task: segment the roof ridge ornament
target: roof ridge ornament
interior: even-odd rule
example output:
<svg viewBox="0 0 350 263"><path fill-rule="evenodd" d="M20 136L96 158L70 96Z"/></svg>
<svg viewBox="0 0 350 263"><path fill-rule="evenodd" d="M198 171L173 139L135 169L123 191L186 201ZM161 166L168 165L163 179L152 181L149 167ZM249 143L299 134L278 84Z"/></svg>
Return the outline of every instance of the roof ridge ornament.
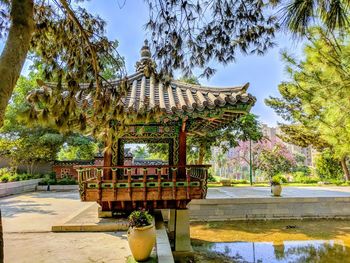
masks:
<svg viewBox="0 0 350 263"><path fill-rule="evenodd" d="M151 58L151 54L147 38L145 41L144 39L144 46L142 47L140 52L141 56L141 61L144 60L150 59Z"/></svg>
<svg viewBox="0 0 350 263"><path fill-rule="evenodd" d="M141 49L140 52L141 57L140 61L136 62L136 71L138 72L142 72L144 73L146 77L148 77L153 73L155 72L156 66L155 62L153 61L152 56L147 38L144 42L144 44Z"/></svg>

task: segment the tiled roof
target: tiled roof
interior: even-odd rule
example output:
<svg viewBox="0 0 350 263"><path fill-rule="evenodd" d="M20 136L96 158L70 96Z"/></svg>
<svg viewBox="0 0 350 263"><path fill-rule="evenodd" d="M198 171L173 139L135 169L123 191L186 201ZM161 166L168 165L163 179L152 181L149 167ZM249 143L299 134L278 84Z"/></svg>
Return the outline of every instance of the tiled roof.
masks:
<svg viewBox="0 0 350 263"><path fill-rule="evenodd" d="M252 104L255 102L255 98L246 92L249 85L248 83L241 86L225 88L210 87L206 87L198 85L193 85L174 80L167 84L156 79L156 78L153 74L148 78L141 72L129 77L130 84L130 88L127 92L126 96L121 99L124 106L124 110L128 112L145 112L158 109L168 114L179 113L191 113L195 111L202 111L205 109L213 109L217 107L223 107L226 105L234 105L240 102L243 103Z"/></svg>
<svg viewBox="0 0 350 263"><path fill-rule="evenodd" d="M145 74L145 68L150 65L154 65L150 55L149 47L146 43L141 50L141 60L136 64L137 72L127 77L128 84L128 88L126 92L121 98L118 103L124 113L133 113L162 112L162 119L166 118L185 119L189 119L193 120L189 131L197 131L218 129L226 125L243 114L247 113L256 101L255 97L247 93L249 83L240 86L224 87L210 87L206 86L189 84L175 80L164 80L158 77L154 66L149 74ZM92 105L92 96L90 86L87 82L80 84L80 91L76 96L77 103ZM120 80L109 81L107 87L111 90L118 89ZM46 83L46 90L54 89L57 84L53 83ZM40 89L32 92L32 94L45 94L45 89ZM68 96L69 92L65 90L63 97ZM28 95L29 100L32 95Z"/></svg>
<svg viewBox="0 0 350 263"><path fill-rule="evenodd" d="M69 165L67 166L74 165L92 165L94 164L94 160L68 160L60 161L56 160L53 162L53 166L64 166Z"/></svg>
<svg viewBox="0 0 350 263"><path fill-rule="evenodd" d="M134 159L133 161L133 165L139 166L146 165L166 165L169 163L166 161L154 159Z"/></svg>
<svg viewBox="0 0 350 263"><path fill-rule="evenodd" d="M173 80L168 83L157 79L154 73L150 77L146 77L143 72L138 72L128 77L129 87L126 94L120 99L125 112L144 112L158 110L158 109L168 114L179 113L185 113L200 112L206 109L210 109L220 108L241 103L251 105L255 103L255 97L247 93L249 83L240 86L226 87L212 87L190 84L181 81ZM81 89L84 95L84 99L90 100L91 95L84 93L85 84L81 84ZM111 81L108 84L118 88L119 80ZM50 88L54 88L56 84L47 83L46 86ZM44 91L36 90L39 94Z"/></svg>

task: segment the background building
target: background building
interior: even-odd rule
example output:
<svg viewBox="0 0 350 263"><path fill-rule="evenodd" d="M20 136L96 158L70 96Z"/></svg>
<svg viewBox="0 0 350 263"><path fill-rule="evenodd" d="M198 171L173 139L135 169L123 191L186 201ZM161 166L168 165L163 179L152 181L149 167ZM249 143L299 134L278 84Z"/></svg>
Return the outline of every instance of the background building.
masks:
<svg viewBox="0 0 350 263"><path fill-rule="evenodd" d="M239 154L237 148L231 148L225 153L218 147L212 147L212 168L215 175L223 177L228 177L233 179L242 180L240 179L249 180L249 151L242 162L235 161L238 157ZM302 147L295 145L283 142L278 136L281 132L280 127L270 127L266 124L262 124L262 132L264 137L271 141L279 141L284 144L290 153L303 159L303 166L314 167L314 158L317 152L311 146L307 147ZM259 175L259 171L255 171L255 175L258 179ZM254 142L253 145L254 148Z"/></svg>

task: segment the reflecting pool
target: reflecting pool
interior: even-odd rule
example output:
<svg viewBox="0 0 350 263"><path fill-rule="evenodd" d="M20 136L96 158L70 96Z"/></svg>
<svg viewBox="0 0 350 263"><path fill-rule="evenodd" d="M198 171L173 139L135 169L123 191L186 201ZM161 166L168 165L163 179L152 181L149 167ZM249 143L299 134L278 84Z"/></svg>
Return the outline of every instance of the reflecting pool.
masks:
<svg viewBox="0 0 350 263"><path fill-rule="evenodd" d="M270 263L293 262L322 262L326 263L341 262L343 263L350 262L350 220L289 220L287 221L272 221L224 222L219 222L196 224L191 225L191 235L193 248L196 253L195 262L218 262L222 263L231 262L265 262Z"/></svg>
<svg viewBox="0 0 350 263"><path fill-rule="evenodd" d="M194 250L205 255L206 261L211 262L262 262L274 263L289 262L330 262L350 262L350 249L336 241L321 241L315 240L313 241L286 241L280 244L276 244L272 242L201 242L203 243L194 242L193 246Z"/></svg>

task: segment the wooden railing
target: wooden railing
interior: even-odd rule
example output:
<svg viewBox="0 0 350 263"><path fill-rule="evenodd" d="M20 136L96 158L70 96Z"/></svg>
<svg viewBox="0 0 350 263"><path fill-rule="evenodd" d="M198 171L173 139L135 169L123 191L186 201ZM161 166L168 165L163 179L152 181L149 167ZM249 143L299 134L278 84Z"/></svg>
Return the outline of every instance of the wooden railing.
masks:
<svg viewBox="0 0 350 263"><path fill-rule="evenodd" d="M81 200L86 201L111 202L115 201L126 202L130 201L135 202L143 201L145 206L147 202L153 201L156 208L156 202L162 200L168 201L185 200L188 202L192 199L201 199L205 198L207 191L207 178L209 165L197 165L175 166L171 165L151 166L103 166L83 165L74 167L78 172Z"/></svg>

